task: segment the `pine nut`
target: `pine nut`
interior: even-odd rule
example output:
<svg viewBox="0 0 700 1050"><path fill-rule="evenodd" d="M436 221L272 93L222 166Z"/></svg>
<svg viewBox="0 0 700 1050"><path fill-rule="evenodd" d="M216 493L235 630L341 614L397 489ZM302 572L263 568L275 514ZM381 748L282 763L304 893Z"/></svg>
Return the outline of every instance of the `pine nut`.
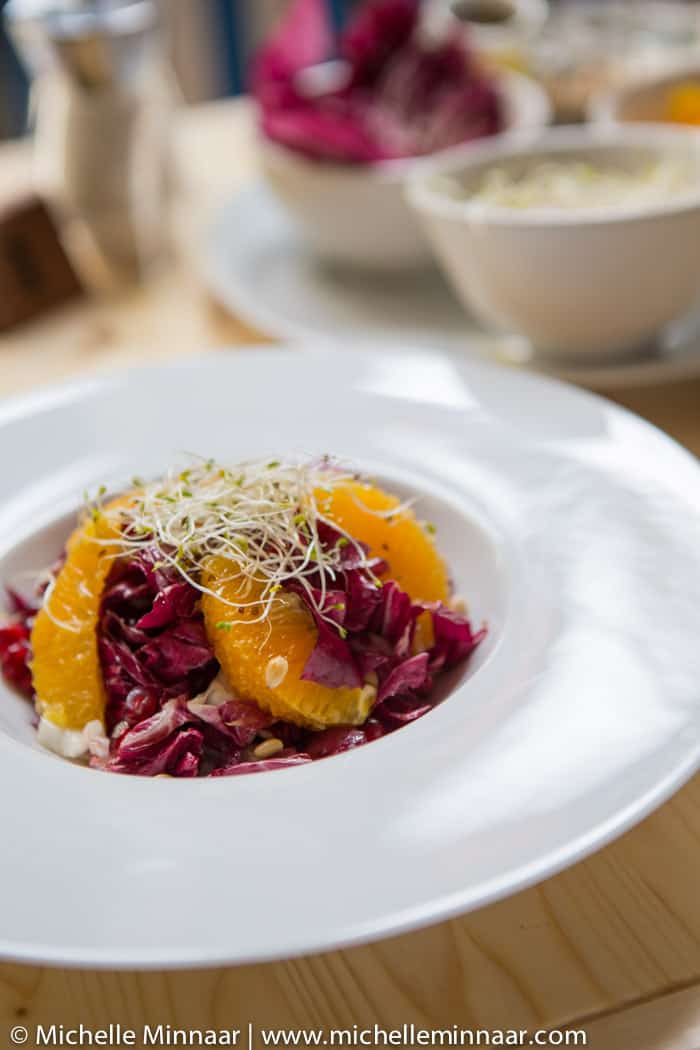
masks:
<svg viewBox="0 0 700 1050"><path fill-rule="evenodd" d="M371 707L376 699L377 693L377 689L374 685L368 684L362 688L359 698L359 705L364 708L365 704Z"/></svg>
<svg viewBox="0 0 700 1050"><path fill-rule="evenodd" d="M268 688L275 689L282 683L288 672L288 662L286 658L282 656L278 656L270 659L266 665L265 678Z"/></svg>
<svg viewBox="0 0 700 1050"><path fill-rule="evenodd" d="M284 748L283 742L277 738L271 738L264 741L256 746L253 752L254 756L258 759L264 759L269 758L276 754Z"/></svg>

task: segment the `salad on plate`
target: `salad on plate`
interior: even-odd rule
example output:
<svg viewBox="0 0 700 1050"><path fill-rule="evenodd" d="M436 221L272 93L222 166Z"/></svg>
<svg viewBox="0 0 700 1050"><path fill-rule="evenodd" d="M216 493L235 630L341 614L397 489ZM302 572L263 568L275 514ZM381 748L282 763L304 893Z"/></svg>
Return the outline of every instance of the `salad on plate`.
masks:
<svg viewBox="0 0 700 1050"><path fill-rule="evenodd" d="M252 91L258 105L262 135L274 142L319 162L361 165L421 156L500 132L505 128L505 112L497 81L468 46L461 32L433 38L422 22L420 0L365 0L335 40L325 0L295 0L282 22L260 50L253 64Z"/></svg>
<svg viewBox="0 0 700 1050"><path fill-rule="evenodd" d="M6 681L35 704L38 742L63 756L114 773L177 777L226 776L298 765L345 751L393 732L427 713L437 703L436 680L445 671L464 664L486 633L471 626L463 602L454 596L447 567L436 547L432 524L418 520L413 506L328 457L313 460L249 462L228 466L199 459L152 482L134 478L128 490L111 496L103 486L87 504L57 563L41 577L31 598L10 587L10 611L0 627L0 667Z"/></svg>

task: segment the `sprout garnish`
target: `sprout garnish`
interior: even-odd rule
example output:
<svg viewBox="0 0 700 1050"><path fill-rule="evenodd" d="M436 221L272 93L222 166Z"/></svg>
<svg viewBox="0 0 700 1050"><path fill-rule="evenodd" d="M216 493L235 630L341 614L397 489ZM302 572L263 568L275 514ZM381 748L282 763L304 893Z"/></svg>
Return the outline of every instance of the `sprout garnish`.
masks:
<svg viewBox="0 0 700 1050"><path fill-rule="evenodd" d="M113 548L116 557L156 546L164 563L171 566L197 590L214 596L245 618L222 621L216 626L227 631L234 624L259 622L267 619L278 593L293 581L304 588L309 603L322 618L334 622L328 614L338 607L326 608L326 595L347 557L346 548L351 545L358 561L376 585L381 586L361 543L326 515L333 490L357 481L357 474L346 470L328 457L296 464L279 460L247 462L228 468L207 459L183 470L173 470L163 479L138 485L133 501L111 509L102 505L103 487L88 508L90 515L104 515L120 534L117 538L95 538L94 542ZM217 584L241 580L240 593L233 602L201 582L213 558L224 558L230 565L230 573ZM335 544L325 548L318 535L320 522L331 526L340 536ZM371 509L356 499L365 511L390 520L408 507L408 503L385 511ZM258 594L245 599L253 583Z"/></svg>

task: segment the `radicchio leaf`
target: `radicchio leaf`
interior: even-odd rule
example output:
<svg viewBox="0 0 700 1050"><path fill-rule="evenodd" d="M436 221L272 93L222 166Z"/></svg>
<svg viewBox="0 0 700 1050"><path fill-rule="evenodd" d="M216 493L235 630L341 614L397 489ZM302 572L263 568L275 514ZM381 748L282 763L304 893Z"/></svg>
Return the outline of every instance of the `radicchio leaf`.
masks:
<svg viewBox="0 0 700 1050"><path fill-rule="evenodd" d="M155 714L121 736L104 766L108 771L152 776L167 772L174 773L187 754L193 755L198 760L202 750L203 738L202 732L190 726L178 733L192 718L183 699L169 701ZM186 768L190 768L194 762L189 759Z"/></svg>
<svg viewBox="0 0 700 1050"><path fill-rule="evenodd" d="M29 630L23 622L19 621L0 627L0 670L5 680L19 692L28 698L33 697L33 686L30 666L31 650L29 639Z"/></svg>
<svg viewBox="0 0 700 1050"><path fill-rule="evenodd" d="M377 696L377 702L381 703L391 697L403 694L410 694L424 688L428 679L428 668L429 658L428 653L424 652L404 660L397 664L386 677L382 683Z"/></svg>
<svg viewBox="0 0 700 1050"><path fill-rule="evenodd" d="M305 764L311 761L311 757L307 754L298 752L291 754L285 754L281 753L269 759L240 762L216 769L209 775L213 776L230 776L274 770Z"/></svg>
<svg viewBox="0 0 700 1050"><path fill-rule="evenodd" d="M328 591L324 600L321 591L311 586L305 587L296 580L287 588L300 598L314 618L318 632L317 641L302 671L301 679L313 681L329 688L360 688L363 681L350 646L341 636L337 627L343 627L346 606L344 592L338 590Z"/></svg>
<svg viewBox="0 0 700 1050"><path fill-rule="evenodd" d="M198 596L196 590L184 580L167 586L157 593L150 611L140 618L137 625L141 630L149 630L166 626L184 618L188 618L193 615Z"/></svg>
<svg viewBox="0 0 700 1050"><path fill-rule="evenodd" d="M431 613L434 641L430 653L430 669L433 674L452 667L466 659L484 637L484 631L474 633L468 620L454 611L438 603L422 606Z"/></svg>
<svg viewBox="0 0 700 1050"><path fill-rule="evenodd" d="M218 706L189 703L189 709L192 715L208 726L232 740L238 749L243 748L251 744L261 729L267 729L275 720L252 703L232 699Z"/></svg>
<svg viewBox="0 0 700 1050"><path fill-rule="evenodd" d="M433 704L412 696L400 695L389 698L375 708L374 713L386 731L390 731L417 719L421 717L433 708Z"/></svg>
<svg viewBox="0 0 700 1050"><path fill-rule="evenodd" d="M418 0L369 0L362 4L338 41L339 62L333 67L320 65L335 57L325 0L295 0L283 23L261 49L254 65L252 90L259 103L262 132L269 138L311 158L324 161L367 164L397 158L422 155L503 130L502 102L492 80L477 64L460 35L434 41L420 35ZM301 75L312 67L334 73L325 86L308 87L314 77Z"/></svg>
<svg viewBox="0 0 700 1050"><path fill-rule="evenodd" d="M307 744L307 752L312 759L317 759L332 756L366 743L367 739L364 727L345 727L339 726L326 729L314 734Z"/></svg>
<svg viewBox="0 0 700 1050"><path fill-rule="evenodd" d="M135 712L126 706L126 698L137 688L161 706L175 696L192 697L206 689L219 669L205 631L202 616L198 609L199 592L180 576L155 548L145 548L131 556L117 560L107 580L101 603L98 630L99 653L107 697L106 721L108 733L121 721L135 726Z"/></svg>

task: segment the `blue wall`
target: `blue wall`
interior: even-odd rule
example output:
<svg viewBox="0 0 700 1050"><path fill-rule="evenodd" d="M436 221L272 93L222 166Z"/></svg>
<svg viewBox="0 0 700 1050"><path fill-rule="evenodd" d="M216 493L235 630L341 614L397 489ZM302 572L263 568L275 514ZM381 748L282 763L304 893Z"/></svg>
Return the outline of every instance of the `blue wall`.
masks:
<svg viewBox="0 0 700 1050"><path fill-rule="evenodd" d="M0 22L0 137L7 137L20 134L26 128L26 116L28 89L26 77L8 40L1 21Z"/></svg>
<svg viewBox="0 0 700 1050"><path fill-rule="evenodd" d="M247 31L245 4L240 0L215 0L214 16L217 20L224 52L224 64L226 88L229 94L238 94L243 90L244 86L247 57L246 41L249 35Z"/></svg>

